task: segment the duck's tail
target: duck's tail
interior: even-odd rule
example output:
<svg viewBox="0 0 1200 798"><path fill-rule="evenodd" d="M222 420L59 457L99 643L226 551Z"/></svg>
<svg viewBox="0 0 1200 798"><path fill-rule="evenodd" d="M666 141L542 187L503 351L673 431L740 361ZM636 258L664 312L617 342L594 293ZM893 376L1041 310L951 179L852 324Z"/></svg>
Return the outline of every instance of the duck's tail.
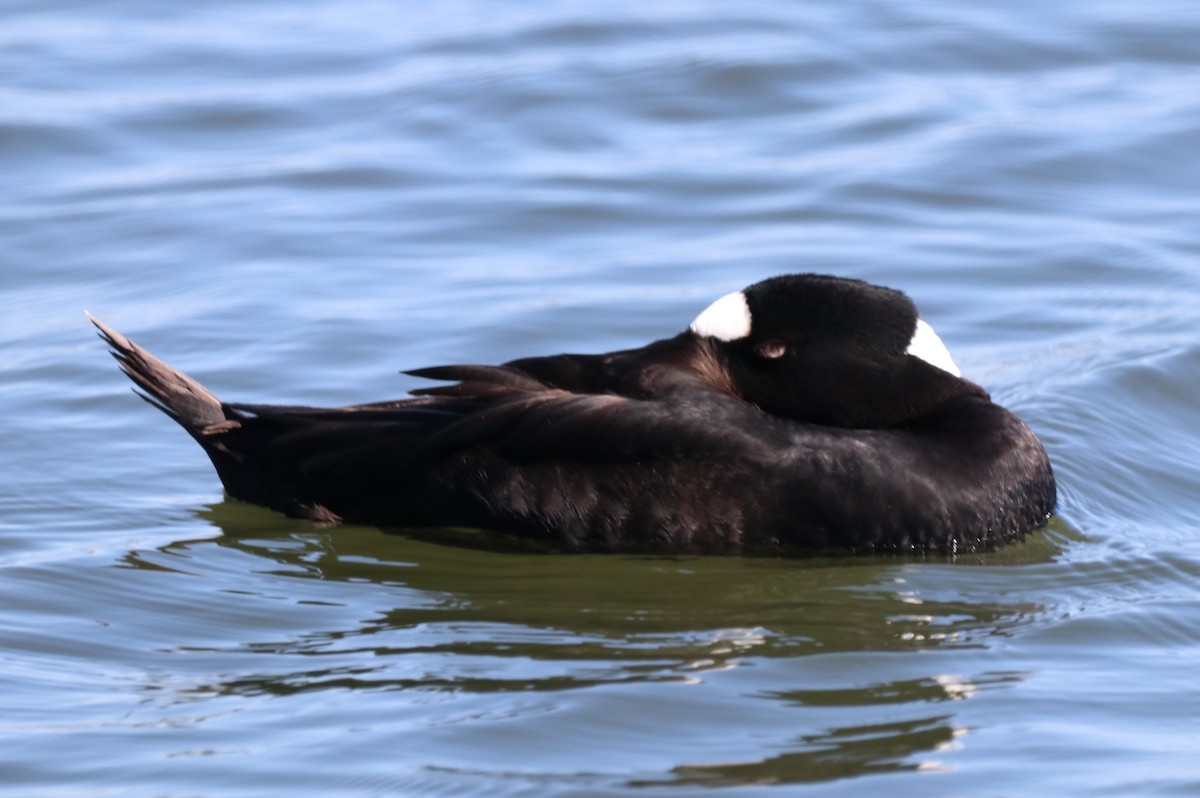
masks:
<svg viewBox="0 0 1200 798"><path fill-rule="evenodd" d="M174 369L88 313L88 317L96 327L123 371L136 384L135 393L176 421L202 446L212 462L227 492L236 498L269 506L292 514L315 518L308 504L286 492L284 486L295 482L291 474L280 474L282 466L271 459L269 446L264 446L264 434L239 436L247 416L226 403L194 379ZM335 520L336 516L329 515L316 520Z"/></svg>
<svg viewBox="0 0 1200 798"><path fill-rule="evenodd" d="M121 368L140 390L135 392L142 398L168 415L203 443L203 438L228 428L230 422L227 418L221 400L197 381L171 367L88 313L88 318L98 329L101 337L108 345Z"/></svg>
<svg viewBox="0 0 1200 798"><path fill-rule="evenodd" d="M176 421L203 447L228 493L235 498L271 507L284 513L322 523L340 523L343 513L352 512L366 520L389 517L379 503L392 500L408 473L409 453L429 428L436 430L456 419L457 415L424 406L431 400L402 401L344 408L319 408L236 404L224 402L193 378L179 372L94 317L88 315L125 373L135 383L135 393Z"/></svg>

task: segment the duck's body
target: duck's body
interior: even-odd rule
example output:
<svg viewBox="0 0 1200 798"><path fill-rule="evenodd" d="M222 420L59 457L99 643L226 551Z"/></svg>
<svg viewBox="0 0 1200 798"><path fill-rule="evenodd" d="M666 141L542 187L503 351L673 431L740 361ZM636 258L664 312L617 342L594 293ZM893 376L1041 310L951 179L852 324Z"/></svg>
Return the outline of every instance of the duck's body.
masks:
<svg viewBox="0 0 1200 798"><path fill-rule="evenodd" d="M342 521L388 526L473 526L592 548L739 549L765 547L820 549L981 548L1005 542L1043 524L1056 503L1054 479L1042 445L1022 421L990 400L983 389L959 377L946 351L903 294L856 281L808 275L771 279L719 300L682 334L633 351L529 358L498 366L446 366L411 373L456 384L416 391L417 398L333 409L228 404L97 321L122 365L151 401L174 418L205 448L231 496L324 523Z"/></svg>

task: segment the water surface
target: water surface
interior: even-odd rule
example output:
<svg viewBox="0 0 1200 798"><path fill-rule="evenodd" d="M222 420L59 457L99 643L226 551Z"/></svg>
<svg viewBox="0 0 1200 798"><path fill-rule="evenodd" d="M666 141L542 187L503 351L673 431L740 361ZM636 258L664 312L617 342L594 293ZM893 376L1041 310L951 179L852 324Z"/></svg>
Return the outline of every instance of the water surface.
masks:
<svg viewBox="0 0 1200 798"><path fill-rule="evenodd" d="M15 795L667 795L1176 796L1200 794L1200 592L1200 283L1196 191L1200 178L1200 10L1185 2L950 3L537 3L215 3L159 6L119 0L105 4L9 2L0 41L0 441L0 785ZM227 500L201 451L166 419L134 399L82 316L85 307L232 400L334 404L392 398L420 384L401 368L633 346L676 333L714 297L773 274L810 269L863 278L907 290L968 374L1026 419L1045 441L1060 481L1060 512L1047 529L1006 550L973 557L791 559L548 554L356 527L326 529Z"/></svg>

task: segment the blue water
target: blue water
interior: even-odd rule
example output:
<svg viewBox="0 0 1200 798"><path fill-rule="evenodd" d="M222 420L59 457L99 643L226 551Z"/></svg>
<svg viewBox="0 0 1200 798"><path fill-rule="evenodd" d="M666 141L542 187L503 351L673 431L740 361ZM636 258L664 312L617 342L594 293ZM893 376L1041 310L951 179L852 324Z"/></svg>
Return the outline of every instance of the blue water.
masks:
<svg viewBox="0 0 1200 798"><path fill-rule="evenodd" d="M0 24L0 548L0 792L22 796L615 795L1180 796L1200 793L1200 224L1200 6L1185 2L948 3L484 3L57 3L9 1ZM775 559L551 555L491 550L474 539L313 526L227 500L201 451L169 421L135 399L82 315L85 307L231 400L342 404L395 397L420 384L402 368L635 346L676 333L713 298L769 275L824 270L907 290L968 374L1026 419L1045 441L1060 481L1060 511L1047 530L1003 551L967 558Z"/></svg>

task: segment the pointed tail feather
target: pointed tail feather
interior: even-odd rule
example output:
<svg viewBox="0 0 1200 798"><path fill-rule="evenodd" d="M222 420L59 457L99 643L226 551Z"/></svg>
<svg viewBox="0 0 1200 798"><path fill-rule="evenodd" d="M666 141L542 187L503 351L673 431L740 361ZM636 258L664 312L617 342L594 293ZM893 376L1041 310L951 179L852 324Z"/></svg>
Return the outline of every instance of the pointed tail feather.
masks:
<svg viewBox="0 0 1200 798"><path fill-rule="evenodd" d="M330 487L306 477L298 464L314 452L282 443L289 434L303 438L307 428L321 425L321 411L317 409L257 406L247 413L228 405L194 379L174 369L94 317L87 314L123 370L136 385L135 393L182 425L205 450L227 492L233 497L322 523L338 523L342 517L327 505L326 494L338 496L339 483ZM349 437L353 444L365 437L375 440L374 428ZM344 437L333 434L333 445L347 445ZM315 440L318 446L327 439L316 433Z"/></svg>
<svg viewBox="0 0 1200 798"><path fill-rule="evenodd" d="M197 381L172 368L87 312L88 318L96 327L123 371L140 389L138 395L171 417L196 436L209 434L209 430L217 425L228 425L221 400Z"/></svg>

